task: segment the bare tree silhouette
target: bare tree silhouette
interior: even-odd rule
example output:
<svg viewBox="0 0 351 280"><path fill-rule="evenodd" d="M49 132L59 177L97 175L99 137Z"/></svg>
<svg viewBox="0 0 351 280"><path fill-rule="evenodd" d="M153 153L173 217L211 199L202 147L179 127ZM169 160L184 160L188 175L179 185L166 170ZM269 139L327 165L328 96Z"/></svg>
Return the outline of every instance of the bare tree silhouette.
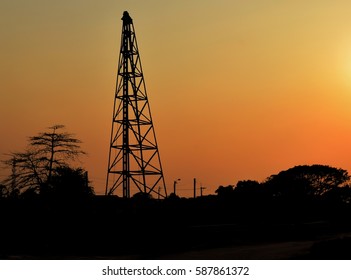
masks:
<svg viewBox="0 0 351 280"><path fill-rule="evenodd" d="M73 137L73 135L67 132L61 131L64 127L63 125L55 125L48 128L49 131L39 133L35 136L29 137L28 144L28 148L23 152L14 152L9 154L9 159L2 161L7 167L12 169L11 175L3 182L11 192L18 190L23 191L29 188L39 191L42 186L51 182L54 173L57 168L69 166L69 161L74 160L84 153L80 148L81 141Z"/></svg>

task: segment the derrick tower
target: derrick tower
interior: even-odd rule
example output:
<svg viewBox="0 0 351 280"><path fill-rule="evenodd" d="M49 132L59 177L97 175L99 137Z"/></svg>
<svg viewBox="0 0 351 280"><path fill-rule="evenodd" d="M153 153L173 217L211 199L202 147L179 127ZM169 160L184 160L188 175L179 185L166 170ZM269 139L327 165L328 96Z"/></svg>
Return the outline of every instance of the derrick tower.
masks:
<svg viewBox="0 0 351 280"><path fill-rule="evenodd" d="M114 193L123 197L128 198L135 194L140 192L158 197L166 197L167 194L155 132L151 116L150 106L148 100L137 42L134 28L133 21L128 12L124 12L122 19L122 27L121 44L119 56L116 87L113 112L108 164L108 168L105 194L109 195Z"/></svg>

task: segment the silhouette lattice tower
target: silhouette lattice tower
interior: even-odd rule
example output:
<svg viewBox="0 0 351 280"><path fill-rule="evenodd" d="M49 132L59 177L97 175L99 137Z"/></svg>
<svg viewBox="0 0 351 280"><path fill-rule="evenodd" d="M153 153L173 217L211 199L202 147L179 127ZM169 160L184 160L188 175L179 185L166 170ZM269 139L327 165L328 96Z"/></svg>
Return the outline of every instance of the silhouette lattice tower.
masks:
<svg viewBox="0 0 351 280"><path fill-rule="evenodd" d="M119 56L118 69L113 113L106 185L106 195L113 194L121 195L126 199L137 193L142 193L150 195L154 194L158 197L167 197L167 193L162 168L158 147L145 85L133 22L128 12L124 12L122 19L123 22L121 40L121 46Z"/></svg>

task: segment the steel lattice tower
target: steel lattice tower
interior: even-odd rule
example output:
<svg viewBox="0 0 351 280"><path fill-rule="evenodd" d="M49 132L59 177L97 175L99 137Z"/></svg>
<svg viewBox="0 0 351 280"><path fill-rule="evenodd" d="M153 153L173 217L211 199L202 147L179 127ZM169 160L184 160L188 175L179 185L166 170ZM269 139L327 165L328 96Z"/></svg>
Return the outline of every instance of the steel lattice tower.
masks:
<svg viewBox="0 0 351 280"><path fill-rule="evenodd" d="M124 12L122 19L123 22L119 57L117 78L113 113L106 185L106 195L116 193L126 198L130 197L136 193L154 194L158 197L166 197L167 195L158 147L145 85L137 43L135 32L132 19L127 12Z"/></svg>

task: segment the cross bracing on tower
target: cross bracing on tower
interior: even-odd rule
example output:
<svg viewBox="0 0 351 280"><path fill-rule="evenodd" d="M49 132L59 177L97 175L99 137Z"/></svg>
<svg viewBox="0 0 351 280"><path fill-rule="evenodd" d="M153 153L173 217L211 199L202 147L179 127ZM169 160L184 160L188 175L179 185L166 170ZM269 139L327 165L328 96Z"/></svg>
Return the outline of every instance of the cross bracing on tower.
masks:
<svg viewBox="0 0 351 280"><path fill-rule="evenodd" d="M122 27L121 44L118 63L116 89L115 93L113 113L106 185L106 195L115 194L128 198L137 193L143 193L160 197L166 197L167 193L161 163L155 132L151 116L150 106L148 100L138 47L133 22L128 12L124 12L122 19L123 23Z"/></svg>

